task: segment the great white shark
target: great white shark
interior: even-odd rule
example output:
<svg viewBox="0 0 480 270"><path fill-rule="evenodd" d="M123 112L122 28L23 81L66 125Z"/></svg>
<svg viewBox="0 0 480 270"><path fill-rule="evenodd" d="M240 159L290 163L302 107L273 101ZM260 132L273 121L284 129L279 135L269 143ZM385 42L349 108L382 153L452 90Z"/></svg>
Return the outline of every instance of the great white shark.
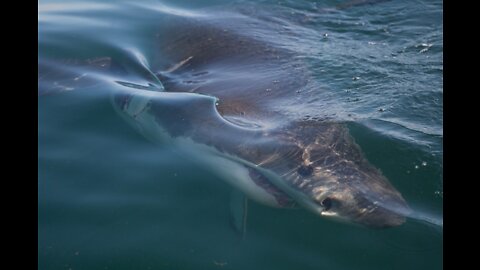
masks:
<svg viewBox="0 0 480 270"><path fill-rule="evenodd" d="M346 124L327 117L304 118L291 116L295 108L302 108L302 112L309 110L308 99L316 94L308 86L313 79L307 66L295 51L294 41L276 42L273 33L282 31L282 26L265 26L263 22L241 12L227 12L213 16L202 14L168 14L154 44L158 54L151 58L143 77L155 82L147 87L132 87L118 79L147 65L135 60L121 61L114 56L106 56L73 63L82 69L67 69L46 63L39 72L39 94L68 90L98 83L111 73L123 87L112 92L112 103L117 112L148 139L173 145L187 156L198 162L246 196L236 200L240 217L235 218L240 227L245 225L247 198L268 206L283 208L303 207L320 216L354 223L373 228L383 228L401 225L411 211L404 198L379 170L368 161L349 132ZM84 75L93 69L95 76Z"/></svg>
<svg viewBox="0 0 480 270"><path fill-rule="evenodd" d="M410 210L402 196L378 169L369 163L349 133L345 123L324 119L289 118L282 104L287 104L311 79L307 67L296 58L294 50L242 33L241 22L244 18L217 16L213 19L203 16L178 19L173 29L163 30L159 36L157 49L164 58L156 64L156 76L163 83L164 91L145 91L137 90L118 93L113 96L113 103L119 113L143 134L155 141L169 142L239 190L250 199L265 205L284 208L301 206L321 216L352 222L370 227L380 228L396 226L402 224Z"/></svg>

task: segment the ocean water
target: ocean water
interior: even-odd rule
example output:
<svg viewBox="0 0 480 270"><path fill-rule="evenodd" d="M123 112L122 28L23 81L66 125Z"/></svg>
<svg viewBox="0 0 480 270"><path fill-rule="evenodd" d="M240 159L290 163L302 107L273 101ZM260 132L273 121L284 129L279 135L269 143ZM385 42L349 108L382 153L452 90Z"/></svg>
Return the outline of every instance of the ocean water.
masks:
<svg viewBox="0 0 480 270"><path fill-rule="evenodd" d="M442 269L443 262L443 1L434 0L366 1L272 1L171 0L167 1L42 1L38 2L38 154L38 269ZM158 49L158 43L169 39L166 29L185 30L182 21L194 18L222 26L275 47L295 51L295 61L299 60L309 73L308 84L279 105L292 118L327 118L348 123L349 130L371 163L378 167L403 196L417 215L399 227L377 230L329 220L302 209L276 209L253 203L249 204L247 231L243 240L230 224L229 202L232 188L205 168L187 158L172 145L152 142L141 135L119 115L112 106L111 95L117 91L162 89L165 83L155 75L170 56ZM115 59L123 67L116 69L111 59ZM299 80L293 72L289 82Z"/></svg>

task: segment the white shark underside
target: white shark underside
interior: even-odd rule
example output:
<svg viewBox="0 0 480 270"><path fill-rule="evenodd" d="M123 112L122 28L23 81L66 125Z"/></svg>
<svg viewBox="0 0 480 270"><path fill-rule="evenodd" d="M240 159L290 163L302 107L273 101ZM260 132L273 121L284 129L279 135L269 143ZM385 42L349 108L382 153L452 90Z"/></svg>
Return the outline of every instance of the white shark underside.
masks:
<svg viewBox="0 0 480 270"><path fill-rule="evenodd" d="M174 137L156 121L156 117L149 111L148 107L150 102L155 99L163 99L167 101L170 99L182 99L194 101L196 99L202 99L209 100L213 107L216 101L216 98L187 93L171 93L149 92L139 91L138 93L131 96L128 106L124 106L123 110L114 104L117 111L122 116L143 135L154 142L167 143L173 146L191 160L201 165L243 193L249 198L261 204L273 207L289 208L294 206L293 201L288 199L288 194L295 195L294 190L288 191L283 195L284 202L279 201L278 197L282 191L279 189L273 191L277 193L277 198L272 194L272 185L267 188L268 183L263 183L263 186L258 184L258 180L252 179L252 173L257 173L257 176L262 177L266 180L276 184L273 188L278 187L285 189L288 186L282 185L282 181L279 177L262 170L262 168L248 161L232 155L218 151L215 147L211 146L192 140L192 138L180 136Z"/></svg>

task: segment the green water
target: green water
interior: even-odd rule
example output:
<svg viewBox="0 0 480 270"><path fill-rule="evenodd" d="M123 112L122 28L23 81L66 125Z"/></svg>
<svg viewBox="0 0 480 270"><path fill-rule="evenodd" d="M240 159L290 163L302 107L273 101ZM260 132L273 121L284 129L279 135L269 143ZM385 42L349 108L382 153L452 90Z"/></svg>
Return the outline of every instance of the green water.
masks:
<svg viewBox="0 0 480 270"><path fill-rule="evenodd" d="M270 208L250 202L246 237L242 240L229 223L229 199L232 187L201 167L191 162L172 146L153 144L135 131L112 108L110 94L117 86L103 82L73 91L60 91L47 95L40 95L38 101L38 251L39 269L443 269L443 232L441 226L410 219L403 226L382 230L374 230L327 220L302 209L292 210ZM157 56L151 41L166 8L192 12L213 9L238 10L239 6L287 23L297 40L279 35L275 42L297 47L299 53L307 58L315 80L313 85L328 90L305 102L322 113L333 114L341 120L351 120L350 130L370 161L384 173L418 213L441 221L443 198L443 131L443 42L442 1L391 1L355 7L317 17L302 23L288 21L295 14L311 14L336 5L343 1L238 1L233 4L226 1L142 1L140 6L100 0L95 4L76 1L61 2L39 1L39 63L53 59L97 56L107 53L125 55L126 60L137 54L152 64ZM145 85L150 81L140 72L122 80ZM321 38L327 33L327 40Z"/></svg>

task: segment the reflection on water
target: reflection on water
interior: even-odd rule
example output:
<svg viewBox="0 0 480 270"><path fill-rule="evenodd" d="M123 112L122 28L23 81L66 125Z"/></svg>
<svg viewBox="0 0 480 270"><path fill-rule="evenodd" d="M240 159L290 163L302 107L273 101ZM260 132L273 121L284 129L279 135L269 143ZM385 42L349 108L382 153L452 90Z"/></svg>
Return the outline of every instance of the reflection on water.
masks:
<svg viewBox="0 0 480 270"><path fill-rule="evenodd" d="M422 1L421 5L410 1L373 1L366 6L327 0L323 3L280 1L241 2L203 1L192 3L188 1L94 2L71 1L39 3L39 82L39 260L42 267L113 268L278 268L383 269L389 267L422 269L442 267L442 198L436 195L442 190L442 69L443 36L441 1ZM397 224L390 212L405 214L403 198L411 209L406 223L387 232L370 232L364 228L332 222L302 210L280 210L249 203L247 238L243 242L229 225L228 201L231 190L224 180L248 193L251 187L241 181L246 177L262 188L254 197L271 199L281 206L284 197L293 197L300 207L354 220L359 223ZM211 148L194 151L189 142L198 142ZM157 144L153 144L136 134L136 129ZM282 180L272 179L271 171L283 176ZM179 137L187 140L176 144L170 139ZM352 250L347 257L343 251L347 247ZM346 122L353 138L345 130ZM372 210L372 215L360 214Z"/></svg>

